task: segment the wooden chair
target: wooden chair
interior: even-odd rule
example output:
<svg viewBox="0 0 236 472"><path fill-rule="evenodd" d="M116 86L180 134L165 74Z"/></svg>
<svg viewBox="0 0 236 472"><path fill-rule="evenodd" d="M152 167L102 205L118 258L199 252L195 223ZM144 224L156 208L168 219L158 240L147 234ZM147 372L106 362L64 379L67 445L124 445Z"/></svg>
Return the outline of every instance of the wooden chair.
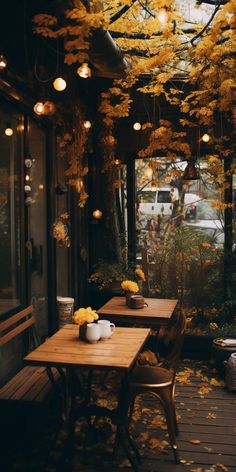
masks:
<svg viewBox="0 0 236 472"><path fill-rule="evenodd" d="M133 412L135 400L137 395L146 393L150 393L160 401L163 407L166 420L170 443L174 454L175 462L179 464L179 457L177 449L176 438L178 431L174 401L175 383L175 377L178 363L183 343L184 335L186 326L186 322L184 314L180 312L177 319L175 329L171 328L172 338L174 338L170 340L171 348L169 353L162 364L165 367L155 366L136 366L131 375L128 392L129 398L128 402L129 406L129 416L131 420ZM175 331L175 337L173 334Z"/></svg>

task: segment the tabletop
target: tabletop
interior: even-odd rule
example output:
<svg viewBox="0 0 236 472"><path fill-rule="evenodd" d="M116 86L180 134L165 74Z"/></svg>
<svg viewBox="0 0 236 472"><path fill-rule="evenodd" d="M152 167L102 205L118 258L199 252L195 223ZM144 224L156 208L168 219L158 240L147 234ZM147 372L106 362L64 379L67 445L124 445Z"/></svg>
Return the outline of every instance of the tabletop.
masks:
<svg viewBox="0 0 236 472"><path fill-rule="evenodd" d="M147 324L151 326L161 326L166 325L172 316L174 310L177 304L178 300L174 299L167 299L149 298L145 299L148 305L143 307L144 308L136 309L130 308L126 305L126 301L125 297L114 297L105 304L97 312L101 318L108 318L112 321L117 322L126 322L136 324Z"/></svg>
<svg viewBox="0 0 236 472"><path fill-rule="evenodd" d="M146 328L121 328L116 327L114 334L107 340L101 340L94 344L89 343L79 339L79 325L69 324L64 326L51 337L24 358L25 363L33 365L38 365L62 367L80 367L82 366L96 368L112 368L127 371L131 368L150 333L150 330Z"/></svg>

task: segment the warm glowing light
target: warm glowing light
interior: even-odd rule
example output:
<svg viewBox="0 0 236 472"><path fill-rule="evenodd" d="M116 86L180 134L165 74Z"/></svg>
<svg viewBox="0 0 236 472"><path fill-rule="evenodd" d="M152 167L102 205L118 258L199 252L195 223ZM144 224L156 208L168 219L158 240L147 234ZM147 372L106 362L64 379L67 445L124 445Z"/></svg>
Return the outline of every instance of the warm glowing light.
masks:
<svg viewBox="0 0 236 472"><path fill-rule="evenodd" d="M82 78L87 78L91 77L91 70L88 65L87 63L83 63L77 70L77 74Z"/></svg>
<svg viewBox="0 0 236 472"><path fill-rule="evenodd" d="M101 210L97 209L95 210L94 210L92 214L95 219L101 219L103 215Z"/></svg>
<svg viewBox="0 0 236 472"><path fill-rule="evenodd" d="M86 121L84 121L83 125L86 129L90 129L92 125L90 121L88 120Z"/></svg>
<svg viewBox="0 0 236 472"><path fill-rule="evenodd" d="M9 137L13 135L13 129L9 127L8 126L5 130L5 135Z"/></svg>
<svg viewBox="0 0 236 472"><path fill-rule="evenodd" d="M7 65L7 61L3 55L0 55L0 69L1 71L5 69Z"/></svg>
<svg viewBox="0 0 236 472"><path fill-rule="evenodd" d="M37 115L41 115L44 114L44 106L43 102L37 102L34 106L33 111L34 109L34 111Z"/></svg>
<svg viewBox="0 0 236 472"><path fill-rule="evenodd" d="M137 131L139 131L141 128L141 123L139 122L135 122L133 125L133 129Z"/></svg>
<svg viewBox="0 0 236 472"><path fill-rule="evenodd" d="M84 183L82 179L83 178L78 178L76 181L76 189L78 193L81 193L83 191L84 187Z"/></svg>
<svg viewBox="0 0 236 472"><path fill-rule="evenodd" d="M210 141L210 137L206 132L202 137L202 141L206 143Z"/></svg>
<svg viewBox="0 0 236 472"><path fill-rule="evenodd" d="M114 163L116 164L114 165L118 165L117 166L121 164L121 163L120 159L115 159Z"/></svg>
<svg viewBox="0 0 236 472"><path fill-rule="evenodd" d="M67 86L66 82L63 78L59 77L54 80L53 85L54 89L58 91L62 91L65 90L66 86Z"/></svg>
<svg viewBox="0 0 236 472"><path fill-rule="evenodd" d="M39 190L43 190L44 189L44 185L43 184L39 184L39 187L38 185Z"/></svg>
<svg viewBox="0 0 236 472"><path fill-rule="evenodd" d="M150 179L150 177L151 179L153 175L153 171L151 167L147 167L147 168L144 172L144 176Z"/></svg>
<svg viewBox="0 0 236 472"><path fill-rule="evenodd" d="M32 166L32 160L30 158L26 158L24 162L25 163L25 167L27 168L31 168Z"/></svg>
<svg viewBox="0 0 236 472"><path fill-rule="evenodd" d="M158 12L157 17L159 21L162 25L166 25L166 24L168 20L168 15L165 9L162 9Z"/></svg>
<svg viewBox="0 0 236 472"><path fill-rule="evenodd" d="M30 180L30 177L27 173L25 176L25 180L28 181Z"/></svg>

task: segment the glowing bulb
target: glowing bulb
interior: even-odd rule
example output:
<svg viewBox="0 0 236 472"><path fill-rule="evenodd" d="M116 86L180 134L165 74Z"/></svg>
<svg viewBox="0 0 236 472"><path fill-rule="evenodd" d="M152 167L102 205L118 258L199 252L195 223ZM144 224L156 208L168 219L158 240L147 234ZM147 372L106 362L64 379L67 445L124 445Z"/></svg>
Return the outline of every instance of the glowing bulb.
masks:
<svg viewBox="0 0 236 472"><path fill-rule="evenodd" d="M25 180L28 181L30 180L30 177L27 173L25 176Z"/></svg>
<svg viewBox="0 0 236 472"><path fill-rule="evenodd" d="M37 115L41 115L44 114L44 106L43 102L38 102L34 105L33 109L34 111Z"/></svg>
<svg viewBox="0 0 236 472"><path fill-rule="evenodd" d="M5 135L9 137L13 135L13 129L9 127L8 126L5 130Z"/></svg>
<svg viewBox="0 0 236 472"><path fill-rule="evenodd" d="M166 25L166 24L168 20L168 15L165 9L161 9L158 13L157 17L159 21L162 25Z"/></svg>
<svg viewBox="0 0 236 472"><path fill-rule="evenodd" d="M43 190L44 189L44 185L43 184L39 184L39 187L38 185L39 190Z"/></svg>
<svg viewBox="0 0 236 472"><path fill-rule="evenodd" d="M7 62L4 56L2 55L0 55L0 70L4 70L6 68L7 64Z"/></svg>
<svg viewBox="0 0 236 472"><path fill-rule="evenodd" d="M84 121L83 125L86 129L90 129L92 125L90 121L88 120L86 121Z"/></svg>
<svg viewBox="0 0 236 472"><path fill-rule="evenodd" d="M141 123L139 122L135 122L133 125L133 129L137 131L139 131L141 128Z"/></svg>
<svg viewBox="0 0 236 472"><path fill-rule="evenodd" d="M206 143L209 142L210 138L210 137L206 132L202 137L202 141Z"/></svg>
<svg viewBox="0 0 236 472"><path fill-rule="evenodd" d="M63 78L59 77L54 80L53 85L54 89L58 91L62 91L65 90L66 86L67 86L66 82Z"/></svg>
<svg viewBox="0 0 236 472"><path fill-rule="evenodd" d="M29 185L25 185L24 188L25 193L26 192L30 192L31 190L31 186Z"/></svg>
<svg viewBox="0 0 236 472"><path fill-rule="evenodd" d="M152 178L153 173L153 169L152 171L151 167L147 167L147 168L144 172L145 177L150 178Z"/></svg>
<svg viewBox="0 0 236 472"><path fill-rule="evenodd" d="M95 219L101 219L103 215L101 210L97 209L95 210L94 210L92 214Z"/></svg>
<svg viewBox="0 0 236 472"><path fill-rule="evenodd" d="M118 165L116 166L120 165L121 162L120 159L115 159L115 162L114 160L115 165Z"/></svg>
<svg viewBox="0 0 236 472"><path fill-rule="evenodd" d="M87 78L91 77L91 70L88 65L87 63L83 63L77 70L77 74L82 78Z"/></svg>

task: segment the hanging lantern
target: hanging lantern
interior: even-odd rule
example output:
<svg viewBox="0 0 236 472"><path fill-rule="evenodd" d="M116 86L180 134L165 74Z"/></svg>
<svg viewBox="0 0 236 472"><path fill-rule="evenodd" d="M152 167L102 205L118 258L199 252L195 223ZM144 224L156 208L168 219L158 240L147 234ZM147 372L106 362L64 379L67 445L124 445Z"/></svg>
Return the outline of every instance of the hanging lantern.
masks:
<svg viewBox="0 0 236 472"><path fill-rule="evenodd" d="M56 91L64 91L67 85L65 80L63 78L59 77L55 79L53 83L53 86Z"/></svg>
<svg viewBox="0 0 236 472"><path fill-rule="evenodd" d="M44 113L44 106L43 102L37 102L34 106L33 108L34 112L38 115L43 115Z"/></svg>
<svg viewBox="0 0 236 472"><path fill-rule="evenodd" d="M77 70L77 74L82 78L87 78L91 77L91 70L88 65L87 63L83 63Z"/></svg>
<svg viewBox="0 0 236 472"><path fill-rule="evenodd" d="M98 220L102 218L103 215L101 210L97 209L95 210L94 210L92 214L93 216L93 218L98 219Z"/></svg>
<svg viewBox="0 0 236 472"><path fill-rule="evenodd" d="M200 178L198 169L195 167L195 163L194 161L190 161L188 162L183 174L183 180L197 180Z"/></svg>
<svg viewBox="0 0 236 472"><path fill-rule="evenodd" d="M6 70L5 69L7 65L7 61L3 55L0 55L0 71Z"/></svg>
<svg viewBox="0 0 236 472"><path fill-rule="evenodd" d="M133 128L135 131L139 131L141 128L142 127L140 122L136 122L133 124Z"/></svg>

